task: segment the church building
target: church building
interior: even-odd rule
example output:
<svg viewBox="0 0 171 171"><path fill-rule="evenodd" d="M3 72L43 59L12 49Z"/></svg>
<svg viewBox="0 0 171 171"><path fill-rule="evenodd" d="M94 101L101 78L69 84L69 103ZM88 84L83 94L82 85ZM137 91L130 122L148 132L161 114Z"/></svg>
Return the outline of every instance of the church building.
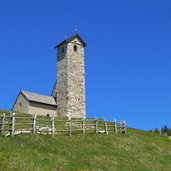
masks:
<svg viewBox="0 0 171 171"><path fill-rule="evenodd" d="M53 89L51 96L42 95L25 91L20 91L20 92L13 106L12 110L18 112L48 116L68 117L77 118L82 118L86 117L85 100L85 82L84 59L84 49L86 44L79 34L75 34L68 38L67 38L55 47L57 50L57 80Z"/></svg>

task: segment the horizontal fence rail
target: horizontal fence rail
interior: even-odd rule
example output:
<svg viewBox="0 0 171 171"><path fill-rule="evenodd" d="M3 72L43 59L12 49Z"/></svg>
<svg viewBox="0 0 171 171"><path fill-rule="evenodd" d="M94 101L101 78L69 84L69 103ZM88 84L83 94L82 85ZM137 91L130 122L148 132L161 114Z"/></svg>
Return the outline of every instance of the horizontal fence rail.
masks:
<svg viewBox="0 0 171 171"><path fill-rule="evenodd" d="M14 112L13 114L11 111L10 116L7 116L4 112L0 117L0 135L9 135L14 136L15 134L26 133L30 133L37 134L35 133L44 134L51 134L52 136L57 135L63 135L64 133L68 135L72 135L74 133L81 133L85 134L86 133L93 132L97 134L102 133L108 134L110 133L117 134L119 133L126 134L126 121L122 120L119 124L115 119L113 122L108 122L107 120L95 119L73 119L69 118L68 120L60 120L54 117L42 119L43 118L39 119L36 114L28 116L16 116Z"/></svg>

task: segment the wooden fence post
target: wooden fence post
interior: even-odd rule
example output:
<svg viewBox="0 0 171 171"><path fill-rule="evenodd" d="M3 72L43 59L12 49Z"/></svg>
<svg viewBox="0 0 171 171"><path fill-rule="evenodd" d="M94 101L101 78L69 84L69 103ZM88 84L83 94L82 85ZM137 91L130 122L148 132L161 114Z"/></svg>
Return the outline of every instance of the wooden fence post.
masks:
<svg viewBox="0 0 171 171"><path fill-rule="evenodd" d="M14 136L15 128L15 113L11 113L11 136Z"/></svg>
<svg viewBox="0 0 171 171"><path fill-rule="evenodd" d="M121 122L121 132L122 134L126 134L126 121L124 120L122 121Z"/></svg>
<svg viewBox="0 0 171 171"><path fill-rule="evenodd" d="M113 123L114 125L114 133L117 134L117 121L115 119Z"/></svg>
<svg viewBox="0 0 171 171"><path fill-rule="evenodd" d="M82 126L83 134L85 134L85 119L83 119L82 122Z"/></svg>
<svg viewBox="0 0 171 171"><path fill-rule="evenodd" d="M32 121L33 119L32 128L33 134L37 133L36 132L36 119L37 115L35 114L33 114L33 116Z"/></svg>
<svg viewBox="0 0 171 171"><path fill-rule="evenodd" d="M95 123L95 131L97 135L98 133L98 120L96 118Z"/></svg>
<svg viewBox="0 0 171 171"><path fill-rule="evenodd" d="M4 112L2 116L1 115L2 123L1 130L1 134L3 134L5 126L5 120L6 114Z"/></svg>
<svg viewBox="0 0 171 171"><path fill-rule="evenodd" d="M51 125L52 135L53 137L55 132L54 123L54 117L52 117L51 120Z"/></svg>
<svg viewBox="0 0 171 171"><path fill-rule="evenodd" d="M126 121L124 119L123 123L124 121L124 134L126 134Z"/></svg>
<svg viewBox="0 0 171 171"><path fill-rule="evenodd" d="M108 130L107 121L105 119L104 122L105 133L108 134Z"/></svg>
<svg viewBox="0 0 171 171"><path fill-rule="evenodd" d="M72 124L71 120L72 119L68 120L68 126L69 134L71 137L72 130L71 126L72 128Z"/></svg>

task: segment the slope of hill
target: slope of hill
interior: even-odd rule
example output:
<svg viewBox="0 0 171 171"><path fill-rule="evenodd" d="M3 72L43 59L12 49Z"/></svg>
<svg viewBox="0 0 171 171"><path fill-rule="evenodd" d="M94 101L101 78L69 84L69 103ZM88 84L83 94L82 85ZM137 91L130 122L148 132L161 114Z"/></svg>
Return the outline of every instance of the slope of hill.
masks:
<svg viewBox="0 0 171 171"><path fill-rule="evenodd" d="M139 171L143 170L148 171L157 171L162 170L167 171L171 170L171 142L168 138L161 135L134 129L128 129L127 135L101 134L97 135L93 133L85 134L78 134L70 136L57 136L53 137L50 135L37 135L27 134L17 135L13 137L0 137L0 170L7 171L11 170L22 171L32 170L39 171L73 170L123 170L127 171L131 170L135 170Z"/></svg>

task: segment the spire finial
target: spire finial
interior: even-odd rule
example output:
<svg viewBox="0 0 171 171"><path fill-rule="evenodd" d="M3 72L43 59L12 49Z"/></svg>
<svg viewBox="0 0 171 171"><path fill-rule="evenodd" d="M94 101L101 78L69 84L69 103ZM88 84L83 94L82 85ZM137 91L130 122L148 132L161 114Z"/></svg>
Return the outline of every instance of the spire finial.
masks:
<svg viewBox="0 0 171 171"><path fill-rule="evenodd" d="M75 33L78 33L78 30L76 24L75 27Z"/></svg>
<svg viewBox="0 0 171 171"><path fill-rule="evenodd" d="M65 32L64 38L67 39L66 33Z"/></svg>

